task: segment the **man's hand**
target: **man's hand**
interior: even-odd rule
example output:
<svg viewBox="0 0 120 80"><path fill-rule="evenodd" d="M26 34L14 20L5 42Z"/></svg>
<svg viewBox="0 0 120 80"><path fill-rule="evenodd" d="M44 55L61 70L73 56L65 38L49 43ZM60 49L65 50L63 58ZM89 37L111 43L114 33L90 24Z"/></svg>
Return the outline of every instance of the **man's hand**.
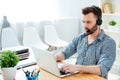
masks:
<svg viewBox="0 0 120 80"><path fill-rule="evenodd" d="M97 65L95 65L91 66L93 65L90 66L78 65L66 64L62 66L61 71L66 73L70 72L73 73L77 71L80 73L90 73L95 74L100 76L101 74L100 67Z"/></svg>
<svg viewBox="0 0 120 80"><path fill-rule="evenodd" d="M67 73L68 72L73 73L77 71L79 71L79 69L80 65L76 65L68 64L64 64L61 69L61 71Z"/></svg>

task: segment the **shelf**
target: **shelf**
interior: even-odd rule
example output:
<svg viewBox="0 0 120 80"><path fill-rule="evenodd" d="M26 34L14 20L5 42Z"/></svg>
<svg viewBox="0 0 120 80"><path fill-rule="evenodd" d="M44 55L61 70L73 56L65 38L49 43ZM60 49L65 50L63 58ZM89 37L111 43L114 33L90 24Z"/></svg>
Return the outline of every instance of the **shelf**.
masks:
<svg viewBox="0 0 120 80"><path fill-rule="evenodd" d="M102 13L103 16L120 16L120 13Z"/></svg>
<svg viewBox="0 0 120 80"><path fill-rule="evenodd" d="M119 30L113 31L106 29L104 29L105 32L109 32L113 33L120 34L120 31Z"/></svg>
<svg viewBox="0 0 120 80"><path fill-rule="evenodd" d="M116 27L117 27L119 31L120 29L120 14L115 14L117 13L114 14L102 13L102 18L103 22L101 26L103 29L109 29L108 25L109 27L109 21L113 20L116 21L117 25L116 23Z"/></svg>

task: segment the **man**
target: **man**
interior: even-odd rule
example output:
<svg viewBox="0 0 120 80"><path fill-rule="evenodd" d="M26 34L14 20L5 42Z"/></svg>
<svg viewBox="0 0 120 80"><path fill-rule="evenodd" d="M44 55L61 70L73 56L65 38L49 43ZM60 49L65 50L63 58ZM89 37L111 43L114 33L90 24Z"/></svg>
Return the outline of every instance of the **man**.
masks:
<svg viewBox="0 0 120 80"><path fill-rule="evenodd" d="M92 7L87 7L83 9L82 10L83 18L83 22L85 33L81 34L73 39L69 45L61 52L55 55L56 56L56 60L59 61L69 58L71 56L76 53L78 54L76 63L75 65L67 64L64 65L61 70L67 73L68 72L72 72L79 71L81 73L90 73L95 74L101 76L105 78L107 78L107 74L113 64L113 63L115 59L116 47L115 41L113 39L106 35L102 29L100 29L100 25L102 24L102 19L101 21L102 15L102 13L100 8L96 6L90 6Z"/></svg>

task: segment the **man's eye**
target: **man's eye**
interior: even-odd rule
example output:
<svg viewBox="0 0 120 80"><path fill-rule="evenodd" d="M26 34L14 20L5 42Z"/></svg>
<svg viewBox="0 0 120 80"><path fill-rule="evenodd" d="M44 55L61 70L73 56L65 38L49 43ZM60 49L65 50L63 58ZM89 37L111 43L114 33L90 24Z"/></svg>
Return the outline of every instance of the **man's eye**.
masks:
<svg viewBox="0 0 120 80"><path fill-rule="evenodd" d="M85 23L85 21L81 21L84 23Z"/></svg>
<svg viewBox="0 0 120 80"><path fill-rule="evenodd" d="M87 22L88 24L92 22Z"/></svg>

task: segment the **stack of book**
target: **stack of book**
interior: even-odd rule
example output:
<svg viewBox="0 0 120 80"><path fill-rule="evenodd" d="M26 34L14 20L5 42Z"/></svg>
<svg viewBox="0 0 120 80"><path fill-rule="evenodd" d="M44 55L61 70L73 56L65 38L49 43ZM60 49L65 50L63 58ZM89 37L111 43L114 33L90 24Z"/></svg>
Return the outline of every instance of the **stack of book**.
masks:
<svg viewBox="0 0 120 80"><path fill-rule="evenodd" d="M112 13L112 5L110 3L106 2L107 3L103 3L102 7L103 13Z"/></svg>
<svg viewBox="0 0 120 80"><path fill-rule="evenodd" d="M28 59L29 55L30 54L29 49L25 48L27 49L20 49L15 51L17 54L20 60Z"/></svg>

